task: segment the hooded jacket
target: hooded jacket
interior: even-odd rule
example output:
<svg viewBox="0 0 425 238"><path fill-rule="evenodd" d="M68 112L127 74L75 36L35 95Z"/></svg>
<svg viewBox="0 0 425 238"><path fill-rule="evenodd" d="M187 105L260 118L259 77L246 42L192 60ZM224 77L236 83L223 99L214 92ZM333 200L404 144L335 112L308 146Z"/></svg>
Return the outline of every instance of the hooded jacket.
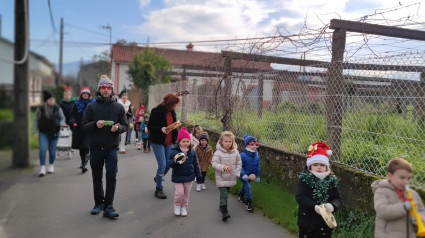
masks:
<svg viewBox="0 0 425 238"><path fill-rule="evenodd" d="M242 176L245 175L249 176L250 174L254 174L257 176L255 177L260 177L261 173L260 166L260 156L256 149L255 152L248 151L245 147L240 154L242 162L242 166L240 178L242 179Z"/></svg>
<svg viewBox="0 0 425 238"><path fill-rule="evenodd" d="M89 104L86 109L83 118L83 128L89 134L90 148L92 149L109 150L114 149L118 149L119 141L119 134L127 131L129 126L123 106L112 99L112 97L108 98L104 98L99 95L95 102ZM102 128L98 128L96 124L98 120L104 120L113 121L115 125L116 123L120 123L119 128L116 132L111 132L112 125L104 126Z"/></svg>
<svg viewBox="0 0 425 238"><path fill-rule="evenodd" d="M230 187L236 185L236 178L240 176L242 164L240 155L237 149L237 145L234 146L236 147L229 152L222 148L219 141L216 146L216 151L213 156L212 161L212 165L215 170L216 186L219 187ZM224 169L225 166L230 166L231 170L230 172L225 172Z"/></svg>
<svg viewBox="0 0 425 238"><path fill-rule="evenodd" d="M174 157L175 155L182 152L180 149L179 145L175 145L171 150L171 152L167 162L169 166L173 169L172 172L172 182L177 183L183 183L193 181L195 178L200 179L202 175L201 174L198 161L196 154L193 149L189 149L189 150L186 154L186 160L182 164L174 163Z"/></svg>
<svg viewBox="0 0 425 238"><path fill-rule="evenodd" d="M201 146L199 145L195 147L195 151L197 155L198 158L201 171L204 172L208 171L209 167L210 164L212 163L213 151L211 146L207 144L207 146L204 151Z"/></svg>
<svg viewBox="0 0 425 238"><path fill-rule="evenodd" d="M374 207L376 212L375 227L375 238L399 238L406 237L406 217L408 213L404 207L403 201L399 196L394 186L386 179L381 179L373 182L371 186L374 194ZM417 192L411 189L411 194L423 221L425 221L425 211L423 202ZM416 237L414 229L410 221L409 224L409 237Z"/></svg>

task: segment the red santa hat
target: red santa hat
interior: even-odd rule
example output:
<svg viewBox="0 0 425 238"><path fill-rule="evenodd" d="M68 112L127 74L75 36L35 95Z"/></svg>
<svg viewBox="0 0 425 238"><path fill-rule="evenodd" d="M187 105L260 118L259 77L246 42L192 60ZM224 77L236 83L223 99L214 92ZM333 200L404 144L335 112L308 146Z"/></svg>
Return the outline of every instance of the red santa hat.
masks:
<svg viewBox="0 0 425 238"><path fill-rule="evenodd" d="M315 163L320 163L330 167L329 160L328 156L329 157L332 153L329 146L326 143L322 142L316 142L311 145L308 149L307 162L307 167Z"/></svg>
<svg viewBox="0 0 425 238"><path fill-rule="evenodd" d="M85 87L84 87L83 88L82 87L80 91L80 95L83 93L89 93L87 94L91 95L91 92L89 88Z"/></svg>

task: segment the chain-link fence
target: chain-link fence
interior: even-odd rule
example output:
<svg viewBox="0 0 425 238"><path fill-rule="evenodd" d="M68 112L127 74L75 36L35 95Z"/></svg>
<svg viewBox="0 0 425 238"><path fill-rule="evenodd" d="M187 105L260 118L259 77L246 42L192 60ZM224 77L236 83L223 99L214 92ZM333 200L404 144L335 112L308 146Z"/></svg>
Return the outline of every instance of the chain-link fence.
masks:
<svg viewBox="0 0 425 238"><path fill-rule="evenodd" d="M308 67L291 67L286 70L253 73L249 74L233 73L230 82L231 91L230 100L226 100L224 81L222 77L217 78L188 77L187 81L150 86L149 109L159 104L165 93L187 90L191 93L184 97L184 103L177 108L179 118L183 117L188 123L199 124L203 127L221 131L223 127L224 108L231 105L232 130L239 136L249 134L257 137L261 143L288 151L306 154L310 144L316 141L324 141L337 147L338 153L330 158L335 162L385 177L388 160L397 157L405 158L413 164L415 171L412 184L423 188L425 180L425 110L425 83L421 83L421 74L417 72L419 67L425 63L425 54L411 54L369 59L374 64L368 68L353 68L343 71L343 75L333 86L330 77L331 64L315 65ZM407 66L403 71L390 70L393 65ZM353 60L342 65L360 65L361 61ZM415 72L407 72L411 66L415 66Z"/></svg>

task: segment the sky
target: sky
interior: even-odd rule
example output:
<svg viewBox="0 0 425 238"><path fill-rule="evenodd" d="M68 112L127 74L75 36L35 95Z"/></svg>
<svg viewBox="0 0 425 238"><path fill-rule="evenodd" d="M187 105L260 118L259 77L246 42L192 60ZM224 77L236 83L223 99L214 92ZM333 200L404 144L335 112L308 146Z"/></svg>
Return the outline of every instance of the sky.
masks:
<svg viewBox="0 0 425 238"><path fill-rule="evenodd" d="M51 16L49 9L49 0L29 0L30 49L35 52L44 56L55 65L59 62L59 40L60 18L64 19L64 47L63 62L90 61L94 55L109 49L110 33L112 34L112 43L122 38L129 42L148 43L153 44L160 42L182 42L154 45L161 47L184 49L187 43L195 41L245 38L250 37L273 36L279 27L289 34L298 33L306 21L309 27L320 27L327 23L333 18L339 18L347 20L357 19L374 13L380 9L387 9L392 7L414 5L407 9L393 12L385 17L404 17L408 15L416 19L425 19L425 1L401 0L285 0L158 0L127 0L123 1L109 0L50 0ZM14 0L0 0L0 13L2 21L1 36L14 42ZM194 50L205 51L218 51L224 46L219 44L195 44ZM111 32L101 27L107 25L111 26Z"/></svg>

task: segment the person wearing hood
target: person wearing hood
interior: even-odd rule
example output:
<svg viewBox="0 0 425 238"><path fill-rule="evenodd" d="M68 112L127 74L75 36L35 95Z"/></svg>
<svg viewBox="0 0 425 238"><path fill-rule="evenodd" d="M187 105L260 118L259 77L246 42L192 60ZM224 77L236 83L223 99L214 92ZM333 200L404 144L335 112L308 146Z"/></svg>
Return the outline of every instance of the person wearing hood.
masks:
<svg viewBox="0 0 425 238"><path fill-rule="evenodd" d="M90 156L90 165L92 173L93 187L95 205L91 211L91 215L97 215L103 209L103 216L113 219L119 217L113 206L116 184L116 177L118 169L118 161L117 152L119 144L119 138L120 134L125 133L128 129L128 124L125 110L123 106L116 102L113 97L113 83L106 75L102 75L98 83L96 97L96 101L87 105L83 118L83 129L89 134ZM103 166L106 170L106 191L104 192L102 181L103 175Z"/></svg>
<svg viewBox="0 0 425 238"><path fill-rule="evenodd" d="M46 169L45 165L46 155L47 149L49 152L49 166L47 172L50 174L54 173L54 164L56 156L56 148L59 137L60 129L61 125L65 125L65 117L61 108L55 102L54 96L51 92L47 91L43 91L43 95L44 103L37 108L34 119L34 134L39 131L38 135L39 147L40 169L39 177L43 177L46 173Z"/></svg>
<svg viewBox="0 0 425 238"><path fill-rule="evenodd" d="M255 137L248 135L244 135L244 144L245 148L240 152L242 162L242 166L241 173L239 179L242 183L242 187L239 191L238 199L240 202L244 202L246 206L246 210L251 212L255 209L252 204L252 197L250 181L255 181L256 183L260 182L260 177L261 173L260 166L260 156L257 149L260 145Z"/></svg>
<svg viewBox="0 0 425 238"><path fill-rule="evenodd" d="M425 210L423 202L421 198L415 190L408 188L409 182L413 174L413 166L407 161L400 158L393 158L388 164L387 178L374 181L371 186L374 194L374 207L376 212L375 227L375 238L387 238L416 237L416 233L415 229L418 223L415 217L409 217L409 210L414 209L419 213L422 222L425 222ZM413 199L413 202L407 195L407 188L409 189Z"/></svg>
<svg viewBox="0 0 425 238"><path fill-rule="evenodd" d="M337 189L338 180L335 175L334 176L330 169L329 157L332 153L328 145L323 142L315 142L308 148L307 163L306 161L307 166L298 174L299 180L296 195L296 200L299 204L297 224L299 228L299 238L311 238L318 237L331 238L332 230L326 223L320 214L320 205L324 204L324 207L330 212L334 212L341 207L342 201L338 187Z"/></svg>
<svg viewBox="0 0 425 238"><path fill-rule="evenodd" d="M81 160L81 164L80 169L82 169L82 173L85 173L87 170L86 166L89 160L89 144L88 137L83 129L83 125L82 123L86 108L89 104L95 101L91 96L91 92L89 88L83 87L80 91L80 97L76 100L74 105L71 111L71 117L70 121L72 130L73 131L72 138L72 148L77 150L78 148Z"/></svg>
<svg viewBox="0 0 425 238"><path fill-rule="evenodd" d="M212 165L215 170L216 185L219 189L220 193L220 203L219 207L222 214L222 221L226 221L230 216L227 207L227 201L230 189L230 187L236 185L236 179L240 176L242 164L240 155L237 149L237 145L235 141L235 135L230 131L225 131L221 133L221 134L218 142L216 146L216 151L213 156L212 161Z"/></svg>

